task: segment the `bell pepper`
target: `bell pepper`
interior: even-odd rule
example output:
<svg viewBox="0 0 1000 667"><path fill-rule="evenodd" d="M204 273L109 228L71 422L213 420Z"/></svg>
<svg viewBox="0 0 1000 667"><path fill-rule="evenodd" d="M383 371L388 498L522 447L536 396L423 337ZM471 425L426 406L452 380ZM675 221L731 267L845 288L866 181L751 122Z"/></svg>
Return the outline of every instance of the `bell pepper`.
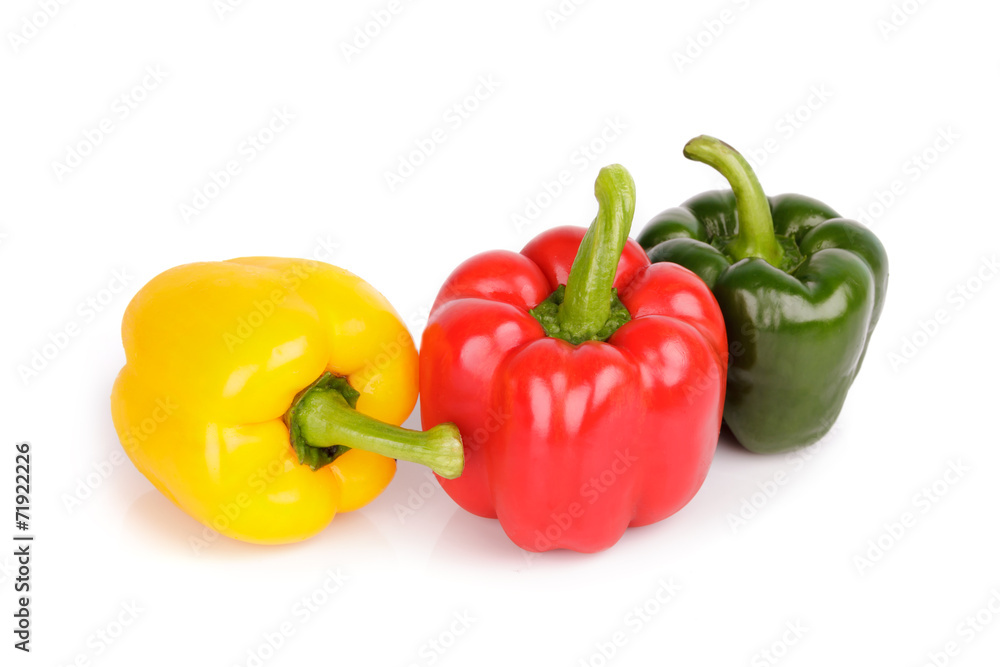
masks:
<svg viewBox="0 0 1000 667"><path fill-rule="evenodd" d="M498 249L464 261L447 279L433 306L422 338L420 368L422 424L456 423L464 439L466 467L460 479L439 479L444 490L464 509L479 516L496 518L511 540L525 550L540 552L558 548L594 553L618 542L627 527L653 523L673 514L689 502L703 483L717 443L725 388L726 338L721 314L708 288L691 271L670 264L651 265L639 245L627 238L634 213L635 185L625 168L615 165L602 169L594 186L600 211L590 228L559 227L540 234L518 253Z"/></svg>
<svg viewBox="0 0 1000 667"><path fill-rule="evenodd" d="M730 348L727 395L723 418L736 439L750 451L766 453L786 451L814 443L829 431L841 410L850 387L858 373L872 333L882 311L888 279L887 253L875 235L860 223L842 218L831 208L815 199L791 193L768 198L749 164L734 148L716 139L702 135L687 144L683 155L717 169L730 183L731 190L705 192L652 218L638 238L653 263L673 262L693 270L713 289L725 318Z"/></svg>
<svg viewBox="0 0 1000 667"><path fill-rule="evenodd" d="M156 276L138 292L126 309L121 327L126 362L114 385L111 398L113 422L125 451L141 473L182 510L217 532L247 542L274 544L303 540L325 528L337 513L358 509L373 500L393 478L396 457L424 464L449 477L461 473L462 449L457 429L447 423L423 433L400 428L416 402L418 359L411 337L390 304L375 289L351 273L316 261L258 257L178 266Z"/></svg>

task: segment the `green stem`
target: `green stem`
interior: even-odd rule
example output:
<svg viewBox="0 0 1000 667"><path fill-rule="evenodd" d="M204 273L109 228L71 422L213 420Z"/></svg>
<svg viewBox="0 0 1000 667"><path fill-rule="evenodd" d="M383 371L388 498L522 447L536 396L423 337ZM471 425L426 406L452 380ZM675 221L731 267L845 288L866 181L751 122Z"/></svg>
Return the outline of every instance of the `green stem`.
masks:
<svg viewBox="0 0 1000 667"><path fill-rule="evenodd" d="M591 340L601 331L611 314L613 298L612 287L621 255L629 234L635 208L635 184L627 170L620 165L609 165L600 171L595 184L595 194L599 204L599 211L581 243L567 280L564 297L558 311L557 320L565 339L578 341Z"/></svg>
<svg viewBox="0 0 1000 667"><path fill-rule="evenodd" d="M360 449L392 458L406 460L427 466L442 477L453 479L460 475L464 466L463 446L457 426L449 423L438 425L426 431L416 431L385 423L363 414L354 408L359 395L344 378L327 373L298 396L286 416L291 436L292 444L299 456L300 462L316 469L328 464L350 449Z"/></svg>
<svg viewBox="0 0 1000 667"><path fill-rule="evenodd" d="M685 157L709 165L721 173L729 182L735 195L737 206L738 225L737 236L726 247L726 252L738 261L747 258L760 258L777 267L781 265L783 251L775 235L769 202L753 170L741 154L731 146L715 138L703 135L688 142L684 149Z"/></svg>

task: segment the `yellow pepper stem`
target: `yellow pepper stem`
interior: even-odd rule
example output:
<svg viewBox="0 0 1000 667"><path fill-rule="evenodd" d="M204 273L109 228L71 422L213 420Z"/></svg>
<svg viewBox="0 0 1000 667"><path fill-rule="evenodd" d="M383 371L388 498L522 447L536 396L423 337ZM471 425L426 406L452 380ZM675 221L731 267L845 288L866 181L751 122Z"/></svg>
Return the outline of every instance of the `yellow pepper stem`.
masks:
<svg viewBox="0 0 1000 667"><path fill-rule="evenodd" d="M392 458L406 460L427 466L443 478L454 479L460 475L465 464L462 441L457 427L450 423L440 424L426 431L416 431L385 423L361 413L355 409L359 393L351 387L345 378L326 373L321 378L298 396L286 416L292 442L301 463L315 470L325 466L350 449L360 449Z"/></svg>

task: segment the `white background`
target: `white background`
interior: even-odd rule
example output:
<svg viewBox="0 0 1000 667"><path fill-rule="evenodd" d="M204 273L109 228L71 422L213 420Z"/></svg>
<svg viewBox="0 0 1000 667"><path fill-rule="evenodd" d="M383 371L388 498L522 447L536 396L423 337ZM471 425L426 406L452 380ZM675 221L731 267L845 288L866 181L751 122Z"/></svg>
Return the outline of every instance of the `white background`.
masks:
<svg viewBox="0 0 1000 667"><path fill-rule="evenodd" d="M14 441L33 442L33 652L12 650L12 547L1 550L3 664L159 664L244 665L286 621L294 632L262 664L427 665L764 665L925 664L933 653L940 664L993 665L1000 654L1000 545L997 520L996 352L999 281L989 263L1000 244L995 198L998 138L996 2L909 2L891 27L891 1L666 3L592 0L553 24L551 2L404 1L390 23L349 59L343 49L388 2L246 2L220 14L221 3L66 2L47 20L32 0L7 0L0 18L0 261L4 305L2 506L13 507ZM768 192L804 192L872 225L888 249L891 273L887 304L862 371L831 436L799 456L754 456L724 440L701 493L679 514L657 525L629 531L615 548L595 556L559 552L528 558L507 540L496 522L467 515L409 463L378 500L303 545L265 549L222 539L196 554L188 542L201 527L170 504L128 463L106 470L118 445L109 414L110 385L123 362L118 326L129 299L149 278L176 264L246 255L324 256L367 279L394 303L417 338L442 279L465 257L490 248L518 249L539 231L561 224L588 224L595 212L592 182L602 164L623 162L638 183L635 235L650 216L722 181L709 168L682 159L681 146L701 132L720 136L753 157ZM438 127L446 141L393 191L384 177ZM181 210L233 158L242 169L199 214L185 220ZM276 108L295 117L252 161L240 145L267 125ZM573 182L525 226L514 221L562 169ZM19 369L72 322L80 332L27 380ZM338 570L349 579L306 619L294 606ZM476 92L479 77L493 77L498 87L458 124L448 110ZM58 167L105 119L113 130L68 173ZM598 139L609 120L625 127L605 145ZM608 660L600 652L619 631L625 641ZM680 588L668 602L656 601L663 580ZM912 525L888 532L909 513ZM122 94L134 101L124 119Z"/></svg>

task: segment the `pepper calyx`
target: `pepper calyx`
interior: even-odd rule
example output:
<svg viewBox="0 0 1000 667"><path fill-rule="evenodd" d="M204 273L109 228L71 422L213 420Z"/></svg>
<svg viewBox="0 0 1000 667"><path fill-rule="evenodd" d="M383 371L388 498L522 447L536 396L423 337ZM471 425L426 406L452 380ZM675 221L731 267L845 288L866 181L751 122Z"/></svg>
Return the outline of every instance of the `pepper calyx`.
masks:
<svg viewBox="0 0 1000 667"><path fill-rule="evenodd" d="M529 312L542 326L547 336L563 340L575 345L591 340L604 342L609 338L622 326L631 320L631 315L618 296L616 289L612 287L610 295L610 308L609 315L601 329L589 336L583 337L577 336L571 331L567 331L561 326L558 314L565 297L565 285L560 285L550 296Z"/></svg>

